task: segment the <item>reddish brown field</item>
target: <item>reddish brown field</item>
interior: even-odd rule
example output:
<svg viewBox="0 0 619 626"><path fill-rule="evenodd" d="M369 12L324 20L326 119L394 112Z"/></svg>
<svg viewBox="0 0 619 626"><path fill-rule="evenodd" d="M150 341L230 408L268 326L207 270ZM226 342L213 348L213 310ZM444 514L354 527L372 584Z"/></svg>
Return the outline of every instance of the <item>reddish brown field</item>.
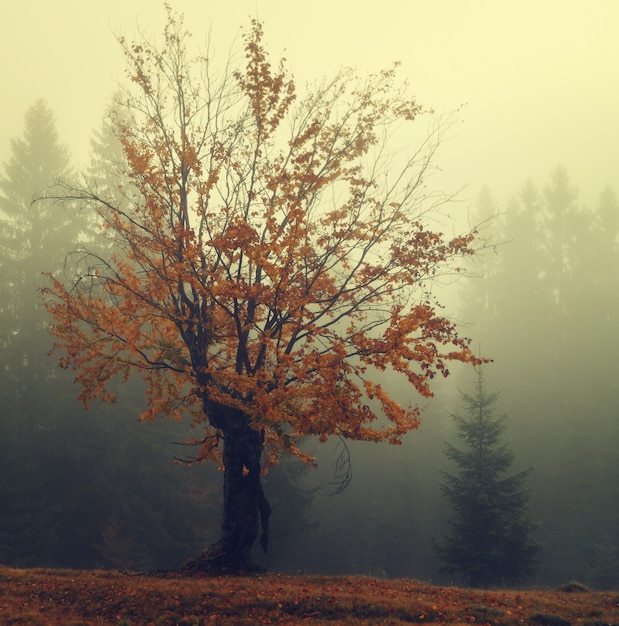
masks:
<svg viewBox="0 0 619 626"><path fill-rule="evenodd" d="M0 624L91 626L242 624L468 624L559 626L581 624L585 626L619 625L619 592L516 591L512 590L479 591L448 587L435 587L411 580L387 580L362 577L296 577L272 574L255 577L201 578L130 576L117 572L30 569L23 570L0 567Z"/></svg>

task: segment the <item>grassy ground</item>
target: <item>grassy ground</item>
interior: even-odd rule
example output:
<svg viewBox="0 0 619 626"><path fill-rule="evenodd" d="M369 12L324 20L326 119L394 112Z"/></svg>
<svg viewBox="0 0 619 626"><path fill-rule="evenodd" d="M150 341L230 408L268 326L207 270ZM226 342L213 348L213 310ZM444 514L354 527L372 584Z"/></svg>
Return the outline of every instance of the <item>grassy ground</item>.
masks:
<svg viewBox="0 0 619 626"><path fill-rule="evenodd" d="M562 591L477 590L431 586L412 580L388 580L359 577L288 576L269 574L254 577L198 578L130 576L117 572L31 569L23 570L0 567L0 624L83 626L101 626L241 624L440 624L470 624L553 626L581 625L586 626L619 625L619 592L574 591L571 586Z"/></svg>

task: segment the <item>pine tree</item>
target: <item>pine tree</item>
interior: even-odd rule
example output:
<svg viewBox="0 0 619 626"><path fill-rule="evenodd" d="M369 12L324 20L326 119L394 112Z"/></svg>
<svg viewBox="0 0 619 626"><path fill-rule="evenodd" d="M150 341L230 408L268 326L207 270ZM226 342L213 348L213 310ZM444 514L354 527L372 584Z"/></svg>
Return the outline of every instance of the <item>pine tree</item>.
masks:
<svg viewBox="0 0 619 626"><path fill-rule="evenodd" d="M170 567L178 552L195 552L217 533L218 500L213 490L214 478L197 469L184 473L173 465L169 441L189 438L189 428L174 423L145 433L136 421L142 407L133 401L134 388L141 402L139 383L125 388L123 408L93 407L87 419L74 396L73 373L61 371L47 353L53 342L47 331L47 314L36 298L42 271L71 273L71 257L66 255L87 242L90 247L110 244L93 240L87 211L73 215L61 205L43 197L57 184L67 184L72 177L68 150L60 143L51 109L41 99L26 111L24 134L11 142L12 154L0 173L0 409L0 563L15 567L44 566L86 568L98 565L134 568ZM90 185L102 194L118 192L115 161L121 144L104 127L93 142L93 164L86 174ZM132 560L122 552L131 548ZM132 454L118 454L128 448Z"/></svg>
<svg viewBox="0 0 619 626"><path fill-rule="evenodd" d="M519 427L509 441L524 466L534 463L538 469L531 479L531 488L545 497L536 499L532 516L544 523L538 535L546 547L541 566L544 584L555 585L571 578L584 578L596 541L606 534L619 546L619 505L616 497L619 487L619 424L616 420L619 391L616 365L619 348L619 239L619 201L610 187L604 190L596 207L589 209L578 198L577 189L563 169L556 169L546 184L526 183L505 206L505 213L497 222L492 238L500 244L485 260L490 269L482 278L464 284L461 317L477 327L469 333L495 361L492 372L486 371L491 386L509 378L509 388L501 398L519 415ZM579 472L572 471L575 458L579 459Z"/></svg>
<svg viewBox="0 0 619 626"><path fill-rule="evenodd" d="M474 394L462 393L467 415L451 414L464 448L460 448L447 443L446 455L458 468L456 475L445 472L441 488L452 510L448 533L442 542L436 542L434 548L446 572L461 575L473 588L516 582L535 572L539 547L532 535L535 525L525 517L529 499L525 486L529 470L505 476L513 463L513 454L507 444L499 441L506 425L506 416L494 417L493 408L498 398L498 393L488 394L484 388L484 375L482 369L478 368Z"/></svg>
<svg viewBox="0 0 619 626"><path fill-rule="evenodd" d="M44 564L53 541L55 506L49 498L50 469L42 465L41 456L49 447L49 434L57 424L53 408L62 392L58 388L57 369L45 354L52 345L46 329L46 314L36 298L42 271L56 271L62 264L67 250L74 246L75 226L63 208L50 202L31 203L37 196L45 192L56 177L70 175L69 151L59 141L53 113L43 100L38 100L26 111L24 135L11 141L12 155L0 174L0 337L0 504L0 562L22 565Z"/></svg>
<svg viewBox="0 0 619 626"><path fill-rule="evenodd" d="M38 300L37 289L41 284L43 271L58 272L63 266L66 254L74 248L81 230L79 221L62 206L51 201L32 202L47 192L58 178L68 179L71 174L69 151L59 141L53 113L44 100L38 100L26 111L24 135L11 141L12 155L0 177L0 213L3 219L0 223L0 283L3 295L0 305L0 344L3 350L3 360L10 364L8 373L19 390L30 398L31 389L19 386L28 380L28 386L46 377L52 366L46 354L51 344L46 332L46 315Z"/></svg>

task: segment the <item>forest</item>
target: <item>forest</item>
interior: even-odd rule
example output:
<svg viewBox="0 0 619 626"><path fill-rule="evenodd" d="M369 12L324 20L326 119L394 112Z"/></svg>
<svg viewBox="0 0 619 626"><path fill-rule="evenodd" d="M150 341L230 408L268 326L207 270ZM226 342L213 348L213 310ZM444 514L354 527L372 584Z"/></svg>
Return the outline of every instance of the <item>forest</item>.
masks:
<svg viewBox="0 0 619 626"><path fill-rule="evenodd" d="M0 563L11 567L110 568L142 571L171 568L218 538L222 506L221 473L216 465L187 462L197 451L183 442L197 439L194 430L182 420L139 421L146 408L144 382L132 379L114 390L119 400L114 404L94 403L85 411L76 398L75 373L58 367L50 352L49 315L38 294L46 273L55 276L65 272L74 250L100 245L89 214L77 203L60 203L51 198L31 202L59 178L71 184L81 178L55 126L54 110L40 99L25 112L23 133L11 141L11 158L0 169L0 403ZM531 532L539 548L536 567L517 582L544 587L576 579L601 590L619 586L619 457L619 395L616 362L619 351L619 203L610 180L594 207L585 206L567 170L557 167L537 180L515 181L512 197L498 200L491 195L492 180L479 195L473 213L484 248L468 259L466 274L444 287L450 304L448 313L490 362L483 366L484 384L479 397L493 397L496 415L505 415L499 441L511 451L509 472L521 474ZM458 472L450 446L459 446L457 422L478 381L472 367L454 366L449 379L436 381L434 397L426 400L419 428L405 436L401 447L335 439L324 444L308 435L302 448L317 458L317 470L290 455L268 472L262 481L273 512L269 552L255 557L270 570L283 573L348 574L413 578L440 584L468 581L443 569L435 544L447 534L450 509L444 486L445 475ZM113 168L125 157L107 118L92 134L91 160L86 176L92 188L112 187ZM400 403L418 402L414 388L398 386L390 394ZM389 389L388 374L378 381Z"/></svg>

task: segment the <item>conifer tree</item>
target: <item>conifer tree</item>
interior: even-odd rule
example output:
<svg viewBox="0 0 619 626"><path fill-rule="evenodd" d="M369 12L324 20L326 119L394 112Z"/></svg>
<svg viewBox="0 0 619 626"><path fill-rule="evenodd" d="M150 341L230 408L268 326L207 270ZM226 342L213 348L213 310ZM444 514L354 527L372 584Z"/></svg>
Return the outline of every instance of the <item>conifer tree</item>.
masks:
<svg viewBox="0 0 619 626"><path fill-rule="evenodd" d="M44 271L56 271L63 266L65 255L75 246L80 230L78 220L58 203L44 201L33 203L36 198L49 190L57 177L69 178L71 174L70 157L68 150L59 140L53 113L45 101L39 99L26 111L23 137L11 140L12 155L0 174L0 283L3 295L0 305L0 343L3 352L1 360L9 365L15 391L25 379L41 381L51 368L47 353L51 345L46 332L46 315L38 301L37 292ZM31 397L31 390L24 389L25 397Z"/></svg>
<svg viewBox="0 0 619 626"><path fill-rule="evenodd" d="M538 536L545 546L541 567L545 584L556 585L572 577L584 579L599 537L608 535L612 543L619 546L619 508L616 496L619 489L619 424L616 418L619 387L616 366L619 343L619 202L611 187L604 189L597 204L588 209L564 170L558 167L544 185L528 181L501 209L502 214L489 227L489 239L499 244L489 257L472 257L483 267L484 276L463 284L461 318L475 325L469 332L475 342L480 342L497 363L487 375L488 383L510 379L509 387L501 397L519 417L519 427L509 442L524 466L534 463L538 469L531 478L531 488L545 497L536 499L531 515L543 524ZM481 202L474 221L480 221L487 214ZM579 472L572 472L575 458L579 459Z"/></svg>
<svg viewBox="0 0 619 626"><path fill-rule="evenodd" d="M0 170L0 337L0 547L0 562L23 566L45 563L52 542L54 506L50 503L48 486L49 472L42 469L40 455L50 447L49 436L54 421L52 414L60 396L56 371L46 354L51 345L46 328L46 316L36 297L43 271L57 271L67 251L73 247L77 234L63 207L50 202L32 203L37 196L48 189L57 176L69 177L71 172L69 151L59 140L53 112L44 100L37 100L26 112L23 136L11 140L11 157Z"/></svg>
<svg viewBox="0 0 619 626"><path fill-rule="evenodd" d="M494 406L498 398L498 393L487 393L484 387L484 374L479 366L473 395L461 393L466 409L466 415L451 414L464 447L457 447L448 443L445 454L459 468L455 474L445 472L441 488L452 510L447 536L440 542L435 543L435 552L442 562L444 571L462 576L473 588L516 582L535 572L539 547L532 535L535 525L527 519L526 514L529 498L525 485L529 470L507 475L513 463L513 454L507 443L501 442L501 437L506 425L506 415L495 417Z"/></svg>

